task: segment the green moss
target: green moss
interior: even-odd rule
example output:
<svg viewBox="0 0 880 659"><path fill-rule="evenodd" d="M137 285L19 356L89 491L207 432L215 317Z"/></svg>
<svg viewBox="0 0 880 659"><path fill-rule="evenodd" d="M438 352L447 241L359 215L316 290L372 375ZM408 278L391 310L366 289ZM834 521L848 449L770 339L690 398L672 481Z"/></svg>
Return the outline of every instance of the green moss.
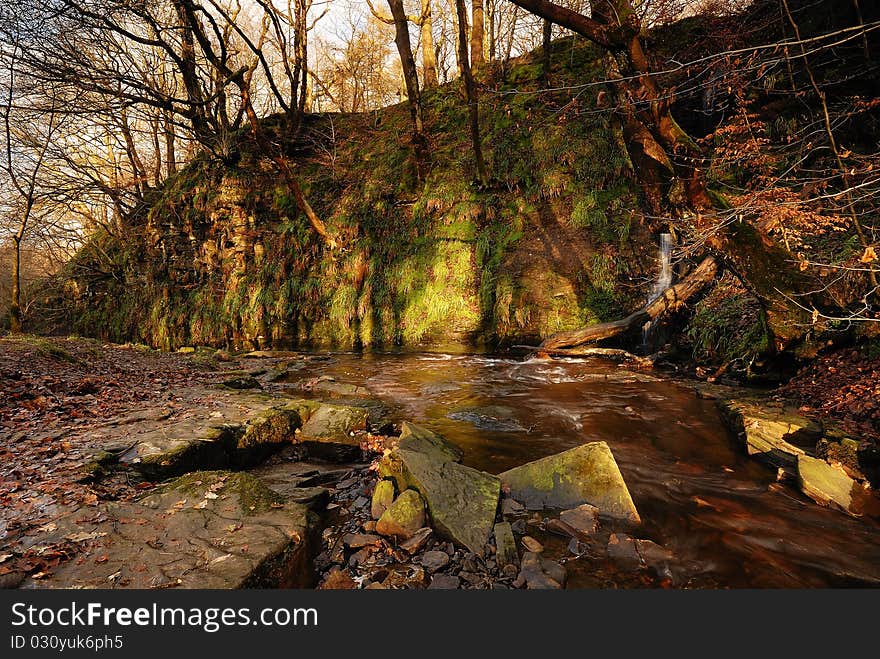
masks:
<svg viewBox="0 0 880 659"><path fill-rule="evenodd" d="M135 339L168 351L187 344L247 348L268 346L339 347L460 343L567 329L608 316L619 301L613 279L623 273L600 273L604 283L594 284L592 270L573 283L553 263L543 279L510 268L530 247L522 243L540 221L537 208L551 202L597 245L623 246L630 241L631 218L638 201L628 177L629 162L618 131L605 115L580 112L594 101L595 89L579 90L576 104L566 86L602 73L597 51L582 40L563 40L554 68L561 90L543 90L540 60L523 57L506 72L489 67L480 73L486 91L481 108L484 149L494 182L485 189L473 188L466 112L456 83L425 92L426 128L431 140L432 167L424 182L417 181L408 142L409 118L405 105L390 107L374 115L315 115L305 118L307 138L287 143L308 200L345 247L328 254L271 166L244 136L234 145L241 157L236 167L199 158L152 195L150 209L134 218L124 240L100 234L77 255L78 265L70 269L78 288L71 314L76 332L121 341ZM567 287L563 298L534 290L544 280ZM80 277L80 272L103 272L101 277Z"/></svg>

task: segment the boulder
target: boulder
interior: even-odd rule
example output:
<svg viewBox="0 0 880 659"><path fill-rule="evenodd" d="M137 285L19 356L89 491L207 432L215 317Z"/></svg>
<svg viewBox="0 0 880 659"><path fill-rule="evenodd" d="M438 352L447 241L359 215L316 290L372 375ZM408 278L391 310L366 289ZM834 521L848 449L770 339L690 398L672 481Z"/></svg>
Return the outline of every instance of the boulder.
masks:
<svg viewBox="0 0 880 659"><path fill-rule="evenodd" d="M418 490L425 499L433 528L441 536L465 547L475 554L482 555L493 528L500 494L500 482L497 477L454 462L449 451L422 437L408 441L415 434L410 434L402 440L403 446L399 446L379 463L379 476L391 478L395 481L399 490L410 488Z"/></svg>
<svg viewBox="0 0 880 659"><path fill-rule="evenodd" d="M439 461L447 461L460 462L463 456L463 450L438 434L405 421L401 426L401 432L398 445L400 449L419 452L433 457Z"/></svg>
<svg viewBox="0 0 880 659"><path fill-rule="evenodd" d="M382 515L376 524L376 530L379 534L396 538L400 540L407 540L417 533L425 524L424 502L417 491L409 489L402 492Z"/></svg>
<svg viewBox="0 0 880 659"><path fill-rule="evenodd" d="M375 520L380 519L382 515L391 505L394 499L394 483L389 480L381 480L376 483L372 496L371 505L371 517Z"/></svg>
<svg viewBox="0 0 880 659"><path fill-rule="evenodd" d="M597 507L602 515L637 523L641 520L615 460L606 442L593 442L513 468L499 475L504 486L512 498L522 503L530 510L539 510L545 508L571 508L587 503Z"/></svg>
<svg viewBox="0 0 880 659"><path fill-rule="evenodd" d="M822 428L815 423L801 416L789 409L768 407L757 402L732 399L727 399L716 402L726 424L744 446L748 455L756 457L776 467L795 469L799 455L805 455L804 447L813 447L822 435Z"/></svg>
<svg viewBox="0 0 880 659"><path fill-rule="evenodd" d="M519 561L518 554L515 541L510 523L505 522L495 524L494 528L494 532L496 548L496 559L498 566L503 568L506 565L516 565Z"/></svg>
<svg viewBox="0 0 880 659"><path fill-rule="evenodd" d="M350 406L322 404L309 415L302 426L299 441L307 447L310 455L320 458L343 462L360 459L361 455L360 443L361 439L356 433L367 430L368 412L364 409Z"/></svg>
<svg viewBox="0 0 880 659"><path fill-rule="evenodd" d="M312 552L318 544L319 518L304 506L287 501L256 478L242 472L194 472L170 482L138 501L109 503L75 512L58 521L54 536L40 539L49 544L66 539L81 544L83 559L66 562L53 569L51 576L26 584L33 588L183 588L214 589L271 587L309 587L313 585Z"/></svg>

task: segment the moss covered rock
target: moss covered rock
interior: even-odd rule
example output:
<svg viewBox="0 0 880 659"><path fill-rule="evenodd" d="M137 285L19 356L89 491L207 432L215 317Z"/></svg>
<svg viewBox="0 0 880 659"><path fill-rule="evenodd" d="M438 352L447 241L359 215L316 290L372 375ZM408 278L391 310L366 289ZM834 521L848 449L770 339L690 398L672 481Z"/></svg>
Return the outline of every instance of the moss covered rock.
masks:
<svg viewBox="0 0 880 659"><path fill-rule="evenodd" d="M342 405L320 404L320 405L313 410L302 426L299 441L306 445L311 455L321 458L342 461L359 459L361 455L360 444L362 436L358 434L366 431L369 411L360 407Z"/></svg>
<svg viewBox="0 0 880 659"><path fill-rule="evenodd" d="M805 455L805 447L813 447L822 435L822 429L819 425L789 409L770 407L757 401L735 400L719 400L717 404L729 428L744 445L748 455L757 457L775 466L794 470L799 456Z"/></svg>
<svg viewBox="0 0 880 659"><path fill-rule="evenodd" d="M601 514L637 523L641 520L610 448L605 442L593 442L513 468L499 475L505 488L509 488L510 496L522 503L529 509L539 510L545 508L572 508L586 503L597 507Z"/></svg>
<svg viewBox="0 0 880 659"><path fill-rule="evenodd" d="M382 535L396 538L400 540L407 540L423 527L425 522L425 507L422 498L418 492L410 489L402 492L382 514L376 525L376 531Z"/></svg>
<svg viewBox="0 0 880 659"><path fill-rule="evenodd" d="M425 444L422 451L398 447L383 459L379 466L380 475L394 480L401 491L411 487L418 491L426 501L432 526L439 535L465 547L475 554L482 555L493 528L500 492L500 482L497 477L454 462L446 452L437 450L435 444Z"/></svg>
<svg viewBox="0 0 880 659"><path fill-rule="evenodd" d="M378 520L391 505L394 499L394 483L389 480L379 480L376 485L373 492L371 502L371 516L374 520Z"/></svg>
<svg viewBox="0 0 880 659"><path fill-rule="evenodd" d="M415 425L409 422L404 422L401 426L401 432L398 446L402 449L414 451L434 456L438 460L460 462L464 453L461 448L437 434L424 428Z"/></svg>

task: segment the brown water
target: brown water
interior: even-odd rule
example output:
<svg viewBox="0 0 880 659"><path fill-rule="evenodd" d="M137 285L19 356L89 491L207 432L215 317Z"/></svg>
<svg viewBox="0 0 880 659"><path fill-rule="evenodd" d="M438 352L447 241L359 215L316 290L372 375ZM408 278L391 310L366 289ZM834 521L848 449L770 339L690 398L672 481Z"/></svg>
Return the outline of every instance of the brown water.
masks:
<svg viewBox="0 0 880 659"><path fill-rule="evenodd" d="M565 541L530 530L556 557L568 556L569 585L576 587L662 585L713 587L803 587L880 585L880 525L874 520L858 520L814 504L793 488L775 483L775 473L741 453L723 426L713 402L697 398L689 387L659 377L590 362L521 361L479 356L431 354L385 355L336 354L308 360L296 377L332 376L338 381L362 386L405 418L435 430L465 449L464 463L493 473L591 441L606 440L618 462L644 523L638 527L606 527L606 535L577 560L568 553ZM655 541L672 551L675 557L664 580L618 566L604 557L604 540L612 529Z"/></svg>

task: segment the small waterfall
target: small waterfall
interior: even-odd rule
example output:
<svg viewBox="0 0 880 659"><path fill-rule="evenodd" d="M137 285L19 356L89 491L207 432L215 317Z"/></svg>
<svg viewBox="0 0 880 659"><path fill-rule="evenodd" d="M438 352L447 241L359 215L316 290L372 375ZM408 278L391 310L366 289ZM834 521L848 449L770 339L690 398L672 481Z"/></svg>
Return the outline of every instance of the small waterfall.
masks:
<svg viewBox="0 0 880 659"><path fill-rule="evenodd" d="M673 274L672 261L671 257L672 253L672 237L670 233L662 233L660 237L659 254L659 258L660 266L658 274L646 303L651 303L656 299L672 284ZM642 344L643 352L647 353L649 350L648 340L649 341L652 322L648 321L643 327L642 338Z"/></svg>

